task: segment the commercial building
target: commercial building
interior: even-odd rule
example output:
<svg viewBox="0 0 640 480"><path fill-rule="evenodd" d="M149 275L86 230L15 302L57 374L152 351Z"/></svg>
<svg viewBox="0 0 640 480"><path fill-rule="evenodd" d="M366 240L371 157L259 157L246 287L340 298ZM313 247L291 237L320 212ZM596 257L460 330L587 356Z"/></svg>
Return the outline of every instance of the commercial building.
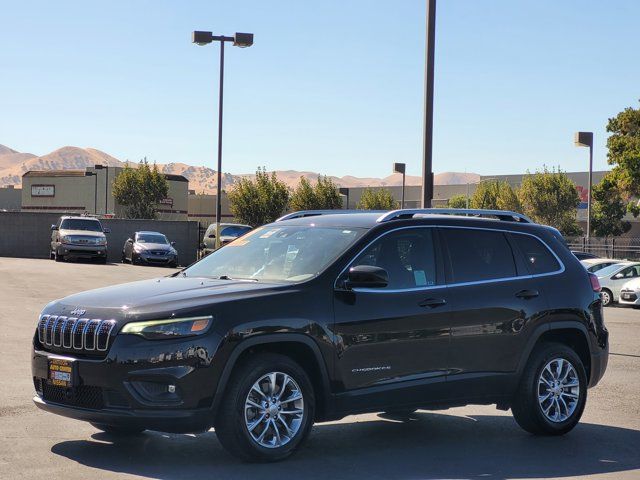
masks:
<svg viewBox="0 0 640 480"><path fill-rule="evenodd" d="M21 210L31 212L70 213L77 214L86 213L107 216L123 217L124 207L113 198L112 191L114 179L122 172L123 168L97 165L83 170L61 170L27 171L22 178ZM188 180L182 175L165 175L170 187L167 198L163 199L158 210L158 218L162 220L188 220Z"/></svg>

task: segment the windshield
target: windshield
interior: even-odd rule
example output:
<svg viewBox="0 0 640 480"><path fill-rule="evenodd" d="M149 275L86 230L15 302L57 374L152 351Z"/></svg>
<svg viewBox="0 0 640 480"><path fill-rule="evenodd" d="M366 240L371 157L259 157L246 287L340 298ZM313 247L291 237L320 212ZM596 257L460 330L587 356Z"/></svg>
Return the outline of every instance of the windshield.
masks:
<svg viewBox="0 0 640 480"><path fill-rule="evenodd" d="M164 244L168 244L167 238L162 234L138 234L136 242L141 243L145 243Z"/></svg>
<svg viewBox="0 0 640 480"><path fill-rule="evenodd" d="M64 219L61 224L60 229L73 230L79 230L99 232L103 231L102 227L99 221L95 220L85 219Z"/></svg>
<svg viewBox="0 0 640 480"><path fill-rule="evenodd" d="M610 275L614 273L626 265L616 264L614 264L597 271L597 276L602 277L600 276L605 276Z"/></svg>
<svg viewBox="0 0 640 480"><path fill-rule="evenodd" d="M246 233L251 230L251 227L243 226L228 226L223 228L221 232L221 236L238 237Z"/></svg>
<svg viewBox="0 0 640 480"><path fill-rule="evenodd" d="M260 280L280 282L300 282L316 276L367 231L363 229L323 228L308 226L269 226L258 228L214 252L184 271L185 276Z"/></svg>

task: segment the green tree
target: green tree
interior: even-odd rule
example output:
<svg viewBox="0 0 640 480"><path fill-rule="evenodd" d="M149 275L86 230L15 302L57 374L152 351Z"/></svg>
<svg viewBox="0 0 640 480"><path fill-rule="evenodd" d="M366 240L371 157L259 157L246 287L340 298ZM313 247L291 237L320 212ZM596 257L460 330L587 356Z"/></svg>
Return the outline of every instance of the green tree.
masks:
<svg viewBox="0 0 640 480"><path fill-rule="evenodd" d="M285 183L279 180L274 171L270 174L263 168L257 168L255 179L243 178L228 192L228 196L231 211L238 221L256 227L274 221L283 214L289 201L289 191Z"/></svg>
<svg viewBox="0 0 640 480"><path fill-rule="evenodd" d="M114 179L112 192L115 199L118 203L125 207L124 212L125 218L138 219L155 219L159 202L167 197L169 185L164 175L159 172L156 165L150 167L145 157L136 169L126 165L123 171Z"/></svg>
<svg viewBox="0 0 640 480"><path fill-rule="evenodd" d="M528 173L524 176L521 187L518 192L519 198L525 213L535 221L539 223L552 226L558 229L565 235L581 235L581 230L576 221L577 210L580 200L575 184L561 169L549 171L545 165L542 171L534 174Z"/></svg>
<svg viewBox="0 0 640 480"><path fill-rule="evenodd" d="M458 194L453 196L449 198L447 204L449 208L455 208L462 209L467 208L468 204L470 200L466 195Z"/></svg>
<svg viewBox="0 0 640 480"><path fill-rule="evenodd" d="M629 197L640 197L640 110L629 107L624 110L615 117L608 119L607 130L611 134L607 140L608 151L607 156L608 163L613 166L613 173L618 183L619 188L623 195Z"/></svg>
<svg viewBox="0 0 640 480"><path fill-rule="evenodd" d="M610 172L603 178L601 182L593 187L592 199L591 226L593 234L597 236L618 236L629 231L631 227L630 222L623 219L627 210L627 203L624 195L619 187L619 183L614 172Z"/></svg>
<svg viewBox="0 0 640 480"><path fill-rule="evenodd" d="M338 209L342 208L342 200L340 195L338 189L331 179L325 176L319 176L317 182L313 185L304 177L300 177L300 180L291 197L290 204L290 209L296 211L303 210L334 209Z"/></svg>
<svg viewBox="0 0 640 480"><path fill-rule="evenodd" d="M395 201L391 193L388 189L376 188L366 188L363 193L356 207L357 209L370 210L392 210L398 208L398 202Z"/></svg>
<svg viewBox="0 0 640 480"><path fill-rule="evenodd" d="M471 198L470 204L471 208L480 209L489 209L506 210L520 212L522 211L522 206L516 193L508 182L495 180L487 180L479 183L474 193Z"/></svg>

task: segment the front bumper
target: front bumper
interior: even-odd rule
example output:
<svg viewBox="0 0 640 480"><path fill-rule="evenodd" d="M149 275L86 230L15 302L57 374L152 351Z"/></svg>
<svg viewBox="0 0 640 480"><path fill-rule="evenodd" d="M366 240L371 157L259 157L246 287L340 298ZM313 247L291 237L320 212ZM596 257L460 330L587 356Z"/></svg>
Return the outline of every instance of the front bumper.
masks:
<svg viewBox="0 0 640 480"><path fill-rule="evenodd" d="M117 335L109 351L104 358L76 355L72 352L56 353L35 349L32 353L32 373L36 394L34 402L38 408L60 415L90 422L111 425L124 425L147 429L178 433L198 432L205 431L212 426L214 417L213 400L218 374L211 357L219 345L220 339L215 333L211 332L205 336L178 340L151 341L132 335ZM63 358L73 363L73 388L53 386L48 380L49 360L53 358Z"/></svg>
<svg viewBox="0 0 640 480"><path fill-rule="evenodd" d="M136 259L141 263L145 263L151 265L177 265L177 256L173 254L161 255L154 254L142 252L143 253L136 253Z"/></svg>
<svg viewBox="0 0 640 480"><path fill-rule="evenodd" d="M80 258L107 258L107 246L89 245L60 244L57 248L57 255L62 256Z"/></svg>
<svg viewBox="0 0 640 480"><path fill-rule="evenodd" d="M620 294L619 301L618 299L619 304L626 305L640 305L640 292L636 291L626 290L622 290Z"/></svg>

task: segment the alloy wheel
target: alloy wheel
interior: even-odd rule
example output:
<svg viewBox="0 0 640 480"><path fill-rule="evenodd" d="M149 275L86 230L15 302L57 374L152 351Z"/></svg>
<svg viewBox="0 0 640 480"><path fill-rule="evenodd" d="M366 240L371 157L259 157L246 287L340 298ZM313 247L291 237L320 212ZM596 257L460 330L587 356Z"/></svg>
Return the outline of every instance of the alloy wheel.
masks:
<svg viewBox="0 0 640 480"><path fill-rule="evenodd" d="M304 412L304 400L302 392L298 384L292 376L282 372L270 372L258 379L251 388L245 400L244 415L245 425L251 437L258 445L268 448L276 448L284 446L292 440L298 432L302 424Z"/></svg>
<svg viewBox="0 0 640 480"><path fill-rule="evenodd" d="M550 421L556 423L564 422L572 416L578 405L580 397L580 381L576 370L572 363L563 358L554 358L546 364L539 375L537 392L539 405L544 416Z"/></svg>

